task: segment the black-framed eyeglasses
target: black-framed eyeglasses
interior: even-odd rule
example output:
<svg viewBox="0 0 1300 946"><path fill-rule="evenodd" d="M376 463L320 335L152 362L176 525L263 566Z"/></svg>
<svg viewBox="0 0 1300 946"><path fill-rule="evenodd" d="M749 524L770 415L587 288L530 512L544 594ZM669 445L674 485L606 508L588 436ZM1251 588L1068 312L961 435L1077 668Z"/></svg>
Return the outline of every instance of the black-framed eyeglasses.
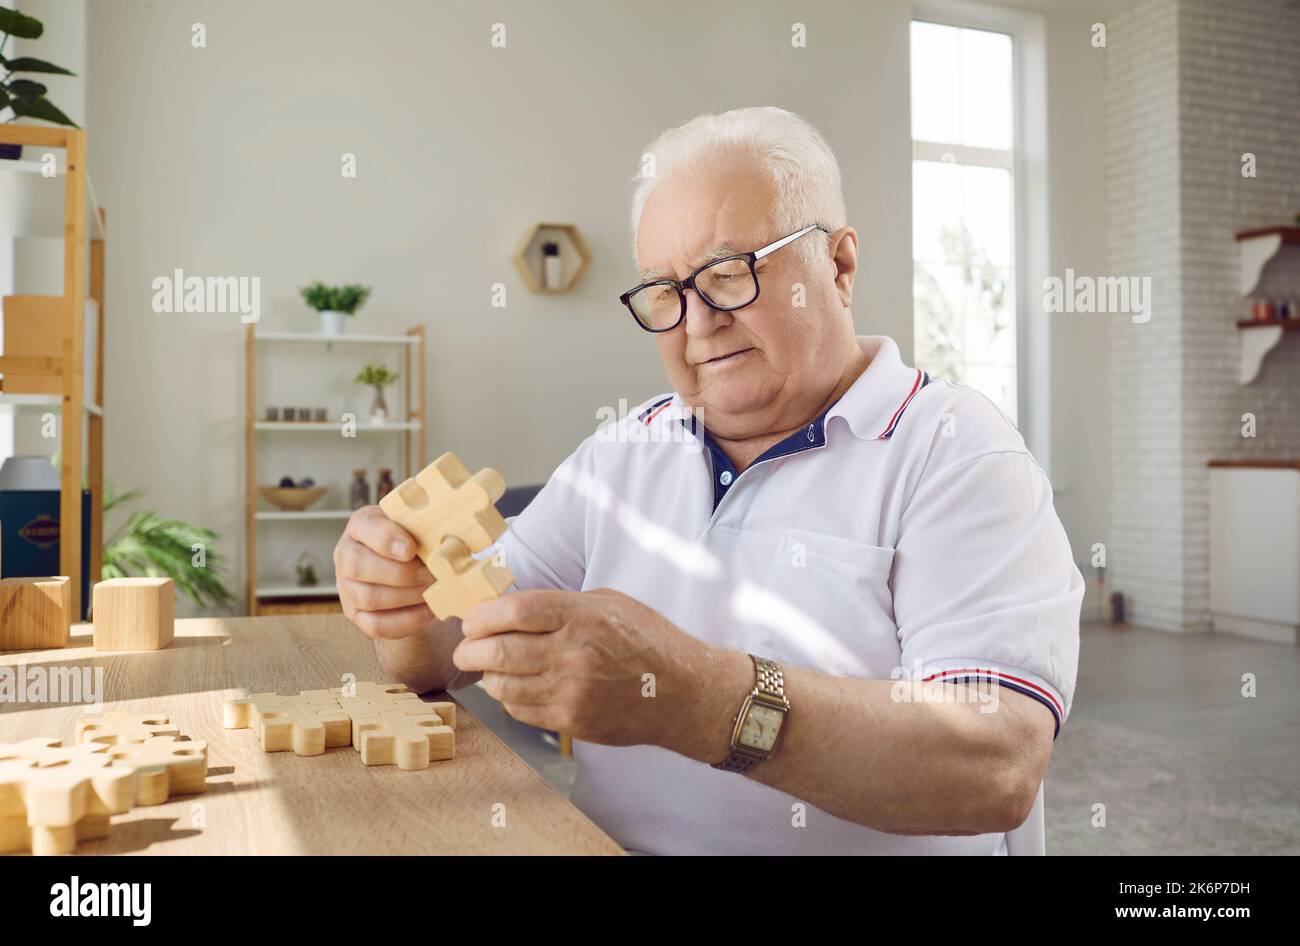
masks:
<svg viewBox="0 0 1300 946"><path fill-rule="evenodd" d="M626 306L640 327L651 333L669 332L684 320L687 310L686 289L693 289L710 308L720 311L734 311L750 305L759 297L760 288L754 263L815 229L830 233L829 229L819 224L813 224L754 251L714 260L698 268L683 280L659 279L638 286L621 295L618 300Z"/></svg>

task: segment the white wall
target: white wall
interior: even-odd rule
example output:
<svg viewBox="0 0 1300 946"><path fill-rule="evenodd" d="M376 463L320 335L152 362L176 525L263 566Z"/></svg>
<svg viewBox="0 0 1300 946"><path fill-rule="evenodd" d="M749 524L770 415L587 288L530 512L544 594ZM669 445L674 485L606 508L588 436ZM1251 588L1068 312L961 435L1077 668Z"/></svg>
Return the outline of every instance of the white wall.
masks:
<svg viewBox="0 0 1300 946"><path fill-rule="evenodd" d="M1191 630L1209 627L1209 459L1226 457L1295 458L1300 452L1300 342L1292 332L1265 360L1258 378L1246 388L1236 382L1240 333L1234 326L1245 302L1237 293L1238 254L1233 232L1289 221L1300 209L1300 11L1283 0L1262 0L1246 5L1219 0L1181 0L1179 11L1180 102L1183 113L1180 164L1184 305L1183 520L1186 543L1184 625ZM1300 300L1300 252L1292 251L1287 260L1276 260L1265 273L1262 294L1275 299ZM1256 177L1242 176L1242 155L1248 151L1256 157ZM1256 437L1242 438L1244 414L1255 415Z"/></svg>
<svg viewBox="0 0 1300 946"><path fill-rule="evenodd" d="M242 328L236 315L158 315L150 310L151 279L180 267L190 274L260 275L265 328L309 326L294 288L313 278L372 282L377 290L356 325L392 331L421 321L429 333L430 454L453 448L471 465L498 465L511 483L540 482L594 426L597 407L637 401L666 387L651 343L634 328L615 296L634 281L626 225L627 183L645 144L660 130L706 110L775 103L802 113L826 133L843 166L850 217L862 237L862 268L854 309L860 331L893 334L911 355L910 156L907 90L907 3L662 2L655 5L554 3L145 2L106 0L89 5L89 162L108 215L107 470L122 487L148 487L150 506L216 528L240 566L242 487ZM530 222L559 219L579 224L596 258L581 288L566 296L531 296L514 271L509 254ZM360 176L346 181L339 173L341 153L356 152ZM796 20L807 25L810 48L792 49L789 30ZM338 390L307 393L305 403L366 397ZM488 45L493 22L507 26L507 49ZM207 49L190 48L191 24L207 26ZM491 286L508 286L508 308L490 307ZM351 463L331 477L344 486Z"/></svg>
<svg viewBox="0 0 1300 946"><path fill-rule="evenodd" d="M1105 6L1091 13L1086 2L1065 12L1049 11L1045 18L1048 71L1048 107L1050 274L1063 278L1068 267L1081 274L1095 275L1105 272L1107 219L1105 195L1106 114L1104 95L1107 51L1092 46L1092 23L1104 21ZM1105 316L1056 312L1051 317L1052 477L1056 492L1054 502L1091 593L1095 588L1090 564L1092 544L1107 541L1110 497L1109 429L1111 412L1107 393L1110 376ZM1087 600L1084 613L1092 618L1101 614L1101 603Z"/></svg>
<svg viewBox="0 0 1300 946"><path fill-rule="evenodd" d="M1300 349L1290 337L1266 360L1258 380L1243 388L1235 380L1240 338L1234 324L1245 304L1237 294L1238 250L1232 235L1240 230L1286 222L1300 205L1300 120L1295 101L1300 82L1300 12L1283 0L1239 4L1221 0L1147 0L1113 24L1108 102L1110 125L1111 272L1153 275L1157 303L1149 325L1112 321L1114 502L1112 508L1113 586L1129 594L1134 621L1177 631L1208 628L1209 480L1206 464L1211 458L1294 457L1300 449L1300 391L1295 382ZM1266 294L1288 299L1300 294L1295 257L1270 274ZM1243 414L1256 416L1257 437L1242 438ZM1242 157L1254 153L1258 176L1242 176Z"/></svg>

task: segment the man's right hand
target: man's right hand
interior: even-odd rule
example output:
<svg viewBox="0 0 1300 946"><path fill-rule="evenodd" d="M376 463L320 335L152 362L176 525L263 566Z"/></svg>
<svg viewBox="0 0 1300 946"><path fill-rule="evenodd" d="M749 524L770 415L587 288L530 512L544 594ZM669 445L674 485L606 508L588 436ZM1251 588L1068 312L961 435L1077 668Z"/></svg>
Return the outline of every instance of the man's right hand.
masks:
<svg viewBox="0 0 1300 946"><path fill-rule="evenodd" d="M416 542L409 532L389 519L376 504L360 508L351 515L344 533L337 544L333 556L339 594L345 616L365 635L376 640L399 640L415 635L432 627L438 621L421 595L435 579L415 554Z"/></svg>

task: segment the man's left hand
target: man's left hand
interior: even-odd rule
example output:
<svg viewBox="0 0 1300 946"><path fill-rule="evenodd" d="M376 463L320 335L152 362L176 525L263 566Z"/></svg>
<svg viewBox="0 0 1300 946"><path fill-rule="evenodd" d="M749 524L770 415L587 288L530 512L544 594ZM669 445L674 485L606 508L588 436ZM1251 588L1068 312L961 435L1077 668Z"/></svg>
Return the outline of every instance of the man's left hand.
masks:
<svg viewBox="0 0 1300 946"><path fill-rule="evenodd" d="M617 746L652 744L688 753L701 742L699 729L732 702L738 706L747 689L744 666L737 677L736 655L747 665L745 656L712 648L681 630L660 613L619 591L601 589L585 592L519 590L472 606L461 624L465 638L453 653L454 664L464 672L482 671L484 687L514 719L540 728L562 732L579 740ZM725 717L715 726L712 742L726 730Z"/></svg>

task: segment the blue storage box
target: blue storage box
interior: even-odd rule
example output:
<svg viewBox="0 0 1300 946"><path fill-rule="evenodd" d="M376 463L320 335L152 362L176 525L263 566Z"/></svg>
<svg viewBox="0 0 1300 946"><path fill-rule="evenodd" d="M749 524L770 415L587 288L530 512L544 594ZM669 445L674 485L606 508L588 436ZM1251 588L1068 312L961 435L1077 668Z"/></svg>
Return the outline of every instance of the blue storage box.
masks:
<svg viewBox="0 0 1300 946"><path fill-rule="evenodd" d="M59 490L9 490L0 492L0 578L60 576ZM89 605L88 583L89 579L90 525L91 494L89 490L82 490L82 551L80 572L82 612L80 619L84 621Z"/></svg>

